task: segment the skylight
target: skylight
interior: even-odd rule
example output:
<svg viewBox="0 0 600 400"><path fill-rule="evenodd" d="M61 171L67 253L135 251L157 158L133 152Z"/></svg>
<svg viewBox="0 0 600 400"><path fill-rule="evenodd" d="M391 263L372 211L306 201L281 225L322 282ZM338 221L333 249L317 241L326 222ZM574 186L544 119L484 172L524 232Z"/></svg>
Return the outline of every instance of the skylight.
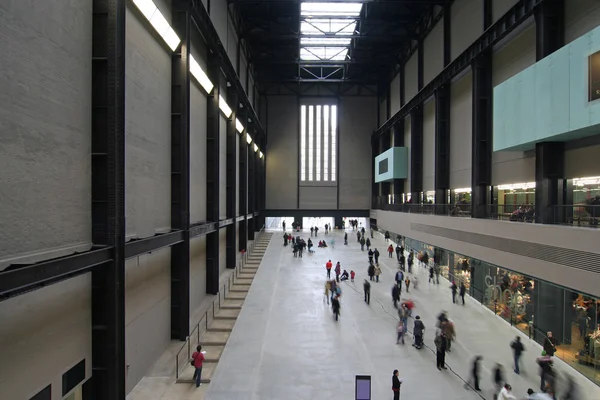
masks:
<svg viewBox="0 0 600 400"><path fill-rule="evenodd" d="M339 37L341 38L331 37L313 37L309 38L301 38L301 44L304 45L320 46L318 45L327 46L349 46L351 42L351 38L347 38Z"/></svg>
<svg viewBox="0 0 600 400"><path fill-rule="evenodd" d="M302 34L316 34L323 35L327 34L340 35L352 35L354 32L357 24L357 20L347 20L325 19L309 19L301 22L300 30Z"/></svg>
<svg viewBox="0 0 600 400"><path fill-rule="evenodd" d="M301 48L300 57L302 60L317 61L340 61L345 60L348 52L348 47L305 47Z"/></svg>
<svg viewBox="0 0 600 400"><path fill-rule="evenodd" d="M362 3L348 2L350 3L314 3L301 3L301 15L304 16L314 17L323 16L348 16L352 17L354 16L359 17L362 7Z"/></svg>

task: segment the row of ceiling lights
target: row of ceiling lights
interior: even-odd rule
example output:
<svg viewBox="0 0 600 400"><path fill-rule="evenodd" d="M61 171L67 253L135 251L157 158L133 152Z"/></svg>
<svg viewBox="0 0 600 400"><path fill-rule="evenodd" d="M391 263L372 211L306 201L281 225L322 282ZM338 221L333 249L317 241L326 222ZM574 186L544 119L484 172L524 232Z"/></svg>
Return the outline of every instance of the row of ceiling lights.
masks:
<svg viewBox="0 0 600 400"><path fill-rule="evenodd" d="M164 16L156 6L152 0L133 0L134 3L173 52L177 49L181 40L174 31ZM190 72L206 92L210 94L214 88L213 84L194 57L190 53ZM230 118L232 114L232 110L223 97L219 94L219 108L226 118ZM240 134L244 133L245 127L239 119L235 118L235 128ZM259 152L260 159L264 156L255 142L253 145L254 152ZM253 140L249 133L246 131L246 140L248 144L252 144Z"/></svg>

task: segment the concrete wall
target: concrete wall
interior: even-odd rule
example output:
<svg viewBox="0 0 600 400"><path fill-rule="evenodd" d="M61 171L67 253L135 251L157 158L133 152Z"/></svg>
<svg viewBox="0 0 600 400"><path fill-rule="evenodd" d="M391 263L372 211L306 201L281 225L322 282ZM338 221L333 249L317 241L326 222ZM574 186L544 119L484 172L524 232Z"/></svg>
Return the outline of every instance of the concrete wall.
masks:
<svg viewBox="0 0 600 400"><path fill-rule="evenodd" d="M435 183L435 100L432 100L424 105L423 124L423 191L433 191Z"/></svg>
<svg viewBox="0 0 600 400"><path fill-rule="evenodd" d="M451 87L450 139L450 187L453 189L471 187L472 139L472 75L470 72L458 81L453 83Z"/></svg>
<svg viewBox="0 0 600 400"><path fill-rule="evenodd" d="M404 121L404 145L410 149L411 145L411 120L410 116L407 116ZM410 175L411 153L409 149L408 156L408 179L405 180L404 193L411 193Z"/></svg>
<svg viewBox="0 0 600 400"><path fill-rule="evenodd" d="M372 165L370 146L370 136L376 128L376 97L342 97L338 108L339 118L338 155L339 163L338 167L339 189L339 209L370 209L370 196Z"/></svg>
<svg viewBox="0 0 600 400"><path fill-rule="evenodd" d="M600 25L600 2L593 0L579 0L575 1L565 1L565 42L569 43L585 34Z"/></svg>
<svg viewBox="0 0 600 400"><path fill-rule="evenodd" d="M424 63L423 67L424 85L426 85L441 72L444 66L443 53L444 34L443 27L443 20L440 20L424 40Z"/></svg>
<svg viewBox="0 0 600 400"><path fill-rule="evenodd" d="M171 299L170 258L171 252L170 247L126 261L125 280L125 302L126 306L125 317L126 330L125 347L127 365L126 386L127 394L141 380L147 371L166 349L170 342L170 303Z"/></svg>
<svg viewBox="0 0 600 400"><path fill-rule="evenodd" d="M126 73L125 91L126 169L126 233L129 238L149 237L160 231L166 231L170 229L171 142L171 98L169 94L171 90L171 54L169 49L156 39L142 20L142 16L132 3L128 1L126 21L126 43L127 49L125 53ZM158 2L156 3L168 20L171 12Z"/></svg>
<svg viewBox="0 0 600 400"><path fill-rule="evenodd" d="M600 145L596 145L575 149L565 150L565 177L570 178L576 178L600 176L600 166L597 161L597 157L600 152Z"/></svg>
<svg viewBox="0 0 600 400"><path fill-rule="evenodd" d="M590 260L600 254L597 244L600 239L600 231L560 226L533 224L523 224L492 220L430 216L409 213L374 211L379 227L417 240L513 270L595 296L600 296L600 288L597 284L598 274L587 270L570 267L560 262L569 262L569 254L572 250L588 252ZM554 262L542 261L538 249L528 243L550 246L554 246L552 251L556 251ZM500 250L493 248L499 237L514 241L511 247ZM489 244L485 246L472 244L479 236L484 237ZM517 248L522 248L524 244L530 256L523 256L516 252ZM450 229L453 235L448 235Z"/></svg>
<svg viewBox="0 0 600 400"><path fill-rule="evenodd" d="M90 157L91 145L91 48L92 2L43 2L35 5L30 1L0 2L0 50L2 54L0 84L0 192L0 271L11 263L37 261L89 249L91 241L91 161Z"/></svg>
<svg viewBox="0 0 600 400"><path fill-rule="evenodd" d="M500 1L492 1L492 11L493 21L495 22L501 17L511 8L519 1L517 0L502 0Z"/></svg>
<svg viewBox="0 0 600 400"><path fill-rule="evenodd" d="M451 7L451 59L453 60L471 45L483 32L483 2L480 0L455 0Z"/></svg>
<svg viewBox="0 0 600 400"><path fill-rule="evenodd" d="M85 358L86 362L86 379L91 376L91 274L87 274L55 284L21 296L0 302L0 346L0 399L28 399L46 386L52 383L52 398L58 399L62 398L62 374Z"/></svg>
<svg viewBox="0 0 600 400"><path fill-rule="evenodd" d="M201 305L206 296L206 236L192 239L190 243L190 316L194 315ZM193 327L193 325L199 321L190 321L190 326Z"/></svg>
<svg viewBox="0 0 600 400"><path fill-rule="evenodd" d="M400 86L400 76L398 73L391 82L390 87L390 103L391 115L393 115L400 110L401 105L400 102L400 90L404 90Z"/></svg>
<svg viewBox="0 0 600 400"><path fill-rule="evenodd" d="M417 51L412 56L407 62L405 66L405 84L404 91L405 101L408 102L415 96L418 91L418 62Z"/></svg>

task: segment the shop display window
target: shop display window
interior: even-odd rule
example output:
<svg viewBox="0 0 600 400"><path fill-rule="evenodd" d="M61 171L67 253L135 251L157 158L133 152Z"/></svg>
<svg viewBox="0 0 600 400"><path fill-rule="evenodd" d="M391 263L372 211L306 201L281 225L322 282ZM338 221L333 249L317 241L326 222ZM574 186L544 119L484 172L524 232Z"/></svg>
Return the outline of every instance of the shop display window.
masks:
<svg viewBox="0 0 600 400"><path fill-rule="evenodd" d="M469 188L458 188L460 189L456 189L452 190L453 196L452 200L452 204L461 205L467 205L471 204L471 189Z"/></svg>
<svg viewBox="0 0 600 400"><path fill-rule="evenodd" d="M535 205L535 182L531 182L527 183L521 183L505 185L498 185L498 206L500 206L500 212L507 214L512 213L520 207L531 206Z"/></svg>

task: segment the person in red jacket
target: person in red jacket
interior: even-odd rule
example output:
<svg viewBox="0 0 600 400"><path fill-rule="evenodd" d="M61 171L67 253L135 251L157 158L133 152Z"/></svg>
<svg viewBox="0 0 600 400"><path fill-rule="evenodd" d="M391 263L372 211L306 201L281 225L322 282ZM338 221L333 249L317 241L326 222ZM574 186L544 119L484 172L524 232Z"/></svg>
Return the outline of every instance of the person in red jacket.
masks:
<svg viewBox="0 0 600 400"><path fill-rule="evenodd" d="M393 255L394 249L393 245L390 244L389 248L388 246L388 250L389 258L393 258Z"/></svg>
<svg viewBox="0 0 600 400"><path fill-rule="evenodd" d="M331 270L333 265L330 259L326 264L327 274L327 278L330 279L331 279Z"/></svg>
<svg viewBox="0 0 600 400"><path fill-rule="evenodd" d="M196 387L198 388L201 384L201 375L203 363L205 359L204 352L202 351L202 347L203 346L199 345L197 347L197 351L192 354L192 364L195 368L195 372L194 375L196 383Z"/></svg>
<svg viewBox="0 0 600 400"><path fill-rule="evenodd" d="M350 272L351 282L354 282L355 275L355 271L351 270Z"/></svg>

